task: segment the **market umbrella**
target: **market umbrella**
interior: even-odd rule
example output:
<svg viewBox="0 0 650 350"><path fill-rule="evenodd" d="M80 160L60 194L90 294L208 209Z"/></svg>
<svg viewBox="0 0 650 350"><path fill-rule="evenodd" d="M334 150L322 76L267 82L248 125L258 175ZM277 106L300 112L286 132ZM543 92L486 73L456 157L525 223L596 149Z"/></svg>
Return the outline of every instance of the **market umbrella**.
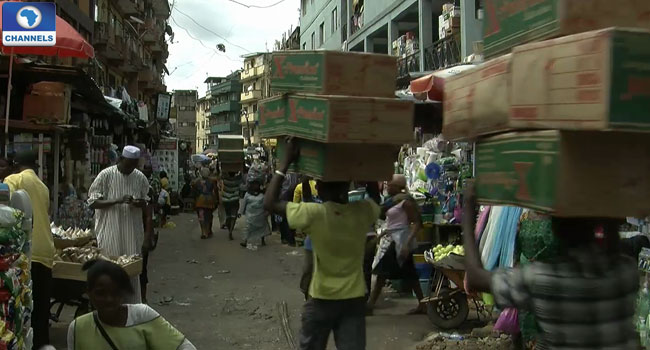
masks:
<svg viewBox="0 0 650 350"><path fill-rule="evenodd" d="M10 56L9 70L7 92L7 97L5 121L5 134L8 135L9 121L10 99L13 64L13 57L15 54L65 57L94 58L94 49L69 23L58 16L56 18L56 43L54 46L40 47L5 47L0 41L0 53ZM0 18L2 18L2 6L6 2L21 2L19 1L0 1ZM7 146L8 138L5 138L6 142L5 147L5 157L7 154ZM0 22L0 31L2 31L2 27Z"/></svg>

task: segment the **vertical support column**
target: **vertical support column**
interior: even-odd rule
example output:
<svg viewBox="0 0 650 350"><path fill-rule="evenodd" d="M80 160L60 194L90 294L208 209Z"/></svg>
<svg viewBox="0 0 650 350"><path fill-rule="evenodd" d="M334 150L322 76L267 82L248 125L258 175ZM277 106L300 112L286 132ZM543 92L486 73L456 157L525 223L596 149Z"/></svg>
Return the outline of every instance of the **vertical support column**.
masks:
<svg viewBox="0 0 650 350"><path fill-rule="evenodd" d="M58 201L59 181L60 173L59 175L60 167L60 137L61 137L59 132L54 132L54 140L52 148L54 167L53 171L54 173L53 199L53 208L51 208L51 213L53 214L57 212L58 208ZM67 180L68 182L65 184L72 184L72 178L68 177Z"/></svg>
<svg viewBox="0 0 650 350"><path fill-rule="evenodd" d="M392 56L392 43L397 39L399 35L399 31L398 24L397 22L391 19L390 19L388 23L388 54Z"/></svg>
<svg viewBox="0 0 650 350"><path fill-rule="evenodd" d="M425 49L429 47L433 44L433 29L432 0L418 0L419 24L419 40L420 52L419 56L420 66L420 71L426 71L425 62Z"/></svg>
<svg viewBox="0 0 650 350"><path fill-rule="evenodd" d="M368 36L364 38L364 52L369 53L373 53L374 51L374 42L372 37Z"/></svg>
<svg viewBox="0 0 650 350"><path fill-rule="evenodd" d="M473 53L473 43L476 41L482 40L482 20L477 18L477 12L475 0L461 0L461 56L463 59Z"/></svg>

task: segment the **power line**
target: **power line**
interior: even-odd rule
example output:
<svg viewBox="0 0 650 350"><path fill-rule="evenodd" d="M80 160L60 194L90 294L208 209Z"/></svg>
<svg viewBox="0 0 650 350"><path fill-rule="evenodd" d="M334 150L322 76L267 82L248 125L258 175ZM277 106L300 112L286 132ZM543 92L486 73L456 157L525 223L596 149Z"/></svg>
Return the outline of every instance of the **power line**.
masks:
<svg viewBox="0 0 650 350"><path fill-rule="evenodd" d="M265 9L270 8L276 6L282 3L287 0L281 0L275 3L268 5L263 6L255 5L248 5L235 0L227 0L229 1L239 5L243 6L247 8Z"/></svg>
<svg viewBox="0 0 650 350"><path fill-rule="evenodd" d="M217 54L225 56L228 60L235 62L240 63L243 61L233 59L226 54L219 52L214 48L208 46L200 39L192 35L189 30L182 26L178 24L178 23L173 16L169 16L174 24L185 31L192 40L198 41L201 45L207 49L212 50Z"/></svg>
<svg viewBox="0 0 650 350"><path fill-rule="evenodd" d="M237 47L245 51L246 52L250 52L249 50L239 45L235 44L231 42L227 39L219 34L208 28L199 23L193 18L179 9L177 8L176 7L176 12L177 12L191 20L194 23L203 29L216 36L233 46Z"/></svg>

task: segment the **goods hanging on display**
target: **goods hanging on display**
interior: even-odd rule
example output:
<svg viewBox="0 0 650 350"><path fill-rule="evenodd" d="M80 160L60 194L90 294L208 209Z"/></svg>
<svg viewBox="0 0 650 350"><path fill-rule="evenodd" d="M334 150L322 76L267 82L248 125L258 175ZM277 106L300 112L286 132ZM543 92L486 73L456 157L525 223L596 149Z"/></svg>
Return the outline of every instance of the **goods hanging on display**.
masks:
<svg viewBox="0 0 650 350"><path fill-rule="evenodd" d="M489 58L506 53L513 47L524 43L599 29L618 26L650 28L650 22L647 15L650 11L650 2L641 0L622 0L618 1L604 0L535 0L533 5L526 1L498 0L486 0L483 7L485 12L483 23L484 43L484 55Z"/></svg>
<svg viewBox="0 0 650 350"><path fill-rule="evenodd" d="M282 51L273 53L271 69L271 88L273 92L300 92L327 95L337 95L383 97L394 97L395 83L397 76L397 58L386 55L331 51Z"/></svg>
<svg viewBox="0 0 650 350"><path fill-rule="evenodd" d="M477 200L482 203L501 205L517 205L561 216L588 217L647 217L650 213L650 183L647 176L650 172L650 137L644 133L602 132L587 131L539 131L535 132L515 132L478 140L476 147ZM608 167L602 166L605 160Z"/></svg>
<svg viewBox="0 0 650 350"><path fill-rule="evenodd" d="M24 229L28 226L31 230L31 218L27 218L23 212L5 205L0 205L0 244L2 248L2 256L0 256L0 308L0 348L14 350L31 349L31 343L32 331L30 326L31 322L31 311L33 307L30 272L31 266L30 251L31 247L29 230Z"/></svg>
<svg viewBox="0 0 650 350"><path fill-rule="evenodd" d="M167 173L169 180L169 185L173 191L178 191L179 185L179 163L178 159L179 155L178 150L178 140L174 138L175 139L163 139L158 143L158 147L153 151L152 158L152 164L154 168L154 171L164 171Z"/></svg>
<svg viewBox="0 0 650 350"><path fill-rule="evenodd" d="M339 96L299 95L287 95L264 100L260 105L260 137L273 137L288 135L320 142L335 143L380 143L400 145L411 141L413 136L413 114L414 106L412 102L393 99Z"/></svg>

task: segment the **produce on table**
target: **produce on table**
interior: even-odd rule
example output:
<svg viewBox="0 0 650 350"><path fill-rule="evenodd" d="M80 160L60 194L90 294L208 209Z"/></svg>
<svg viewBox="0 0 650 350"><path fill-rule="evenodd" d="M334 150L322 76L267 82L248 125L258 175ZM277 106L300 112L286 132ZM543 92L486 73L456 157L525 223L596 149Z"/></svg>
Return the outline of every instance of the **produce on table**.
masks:
<svg viewBox="0 0 650 350"><path fill-rule="evenodd" d="M57 226L53 223L51 223L51 229L52 233L55 238L70 240L78 239L92 236L92 232L89 228L85 230L77 228L72 228L64 229L60 226Z"/></svg>
<svg viewBox="0 0 650 350"><path fill-rule="evenodd" d="M461 245L450 245L444 246L440 244L425 253L425 259L429 262L435 262L439 261L453 253L454 254L464 256L464 247Z"/></svg>
<svg viewBox="0 0 650 350"><path fill-rule="evenodd" d="M139 255L122 256L115 258L108 257L102 254L99 248L95 247L70 247L64 249L55 255L55 260L84 264L85 262L97 259L101 259L114 262L119 265L125 266L141 258Z"/></svg>

